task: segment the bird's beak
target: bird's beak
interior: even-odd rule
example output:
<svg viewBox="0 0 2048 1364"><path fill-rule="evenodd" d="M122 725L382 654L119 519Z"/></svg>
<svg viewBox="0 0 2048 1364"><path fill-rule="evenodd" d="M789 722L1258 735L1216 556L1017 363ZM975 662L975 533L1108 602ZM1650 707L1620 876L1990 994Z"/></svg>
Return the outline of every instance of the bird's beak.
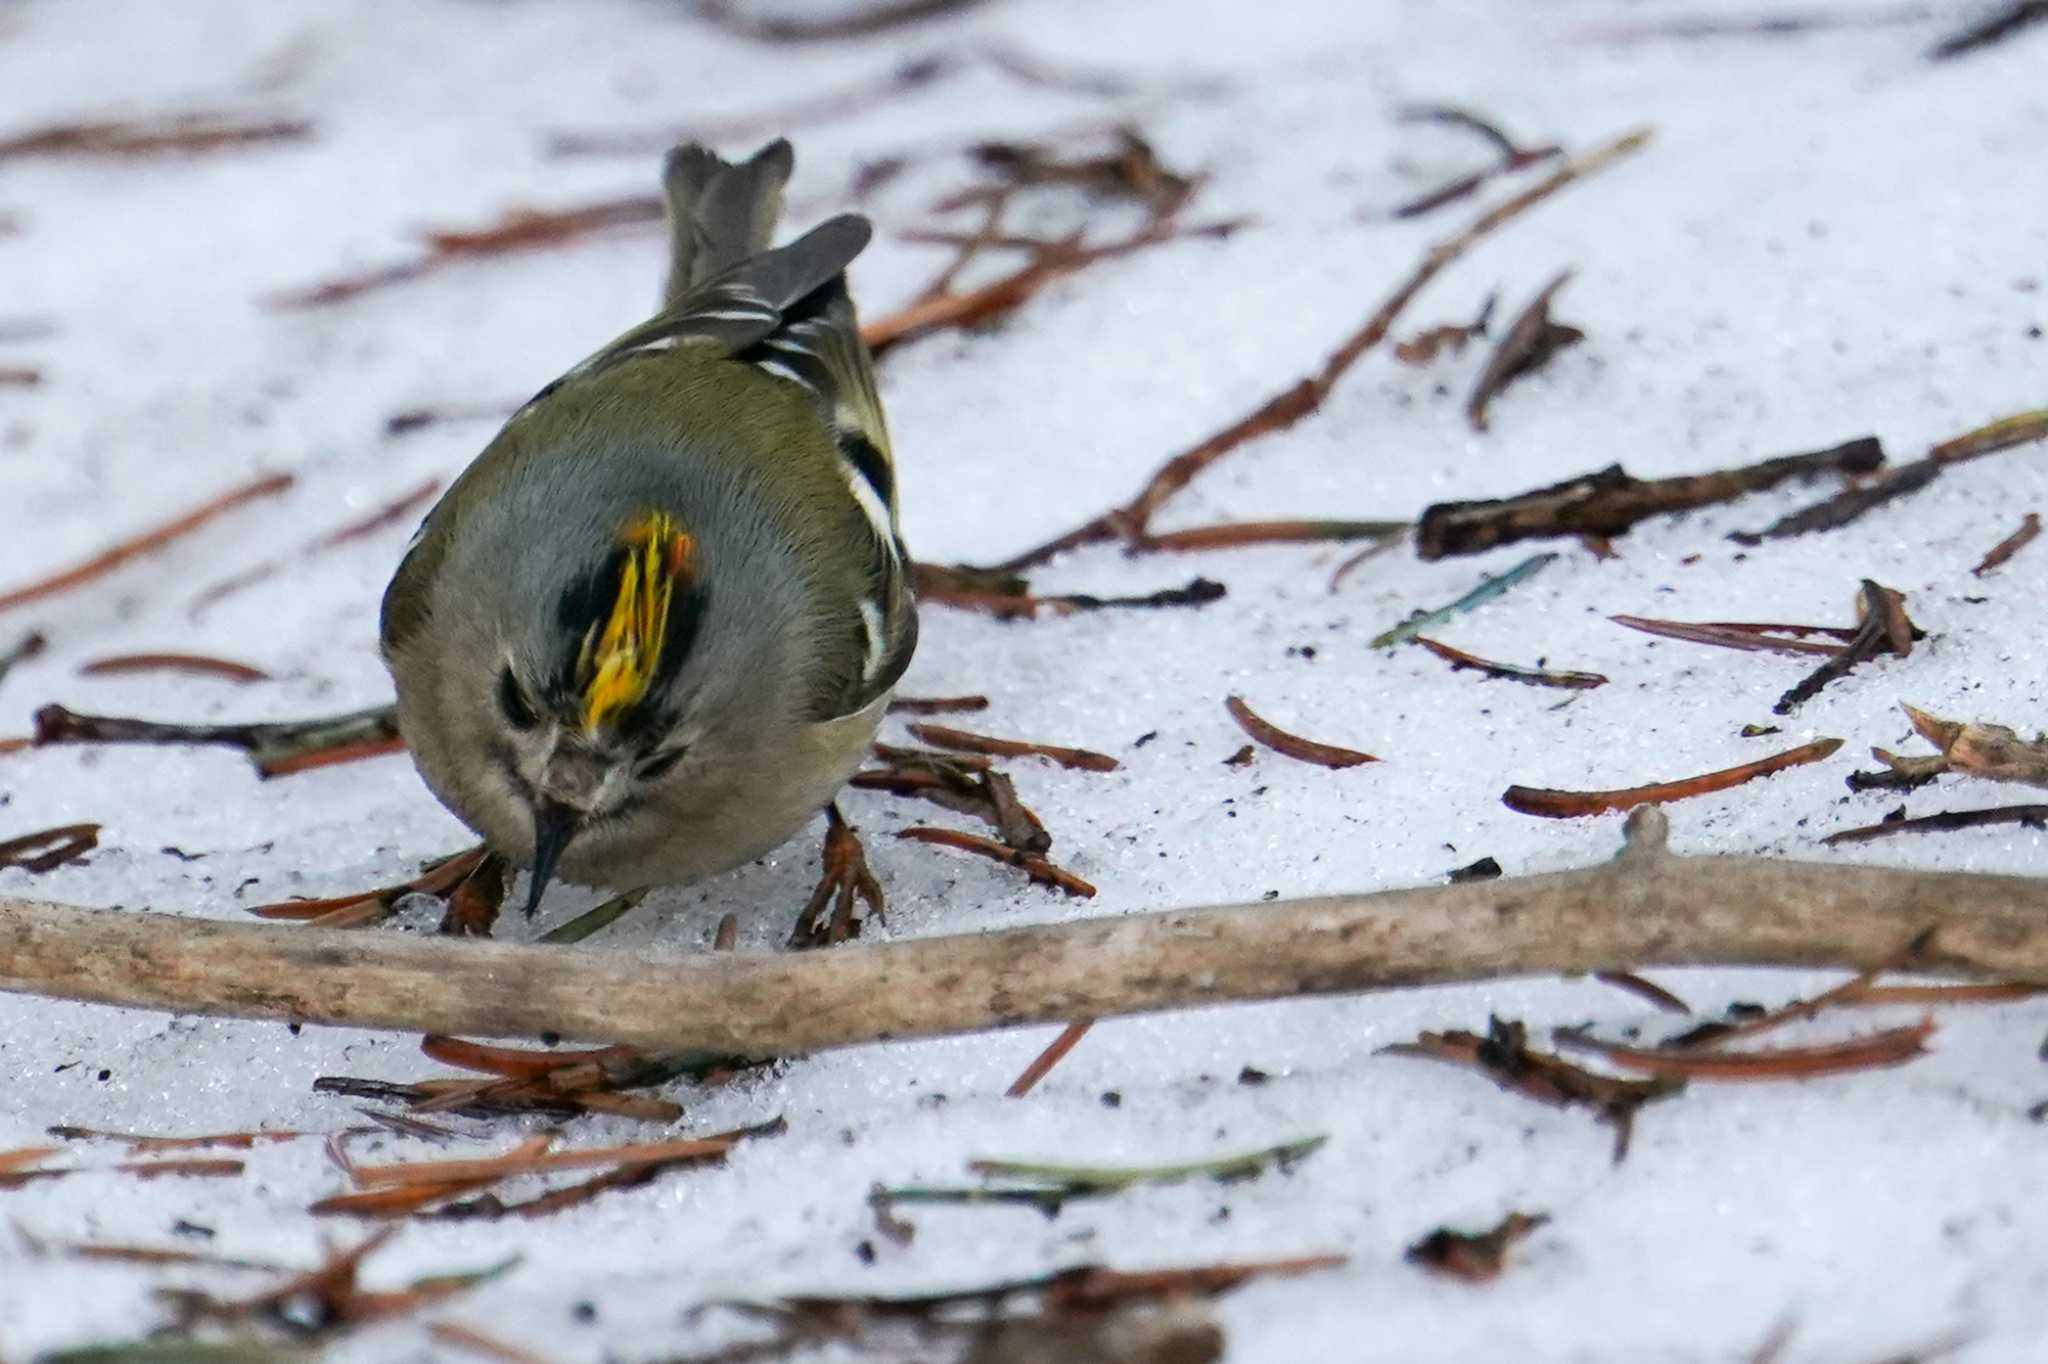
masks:
<svg viewBox="0 0 2048 1364"><path fill-rule="evenodd" d="M525 913L529 920L534 916L560 856L576 832L583 814L574 808L543 796L534 807L534 851L531 869L531 881Z"/></svg>

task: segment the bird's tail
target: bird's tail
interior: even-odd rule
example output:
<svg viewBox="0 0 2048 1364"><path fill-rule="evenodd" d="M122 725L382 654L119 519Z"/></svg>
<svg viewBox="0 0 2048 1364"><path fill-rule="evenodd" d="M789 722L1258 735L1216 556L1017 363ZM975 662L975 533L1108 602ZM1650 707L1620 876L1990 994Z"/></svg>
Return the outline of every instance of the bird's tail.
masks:
<svg viewBox="0 0 2048 1364"><path fill-rule="evenodd" d="M671 241L671 258L663 306L672 306L706 280L767 249L780 214L783 190L792 170L793 152L788 141L777 139L737 165L701 145L687 142L672 149L666 159L663 179Z"/></svg>

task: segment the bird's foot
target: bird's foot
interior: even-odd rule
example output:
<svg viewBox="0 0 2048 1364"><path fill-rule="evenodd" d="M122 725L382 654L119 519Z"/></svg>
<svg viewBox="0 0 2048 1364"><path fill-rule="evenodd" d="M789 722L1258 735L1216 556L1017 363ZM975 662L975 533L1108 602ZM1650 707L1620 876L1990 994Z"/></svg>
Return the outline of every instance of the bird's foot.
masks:
<svg viewBox="0 0 2048 1364"><path fill-rule="evenodd" d="M822 849L823 873L792 933L789 944L793 948L827 946L858 937L866 917L883 915L885 900L879 883L869 869L860 837L833 806L827 806L828 827ZM857 901L866 904L866 914L857 911Z"/></svg>

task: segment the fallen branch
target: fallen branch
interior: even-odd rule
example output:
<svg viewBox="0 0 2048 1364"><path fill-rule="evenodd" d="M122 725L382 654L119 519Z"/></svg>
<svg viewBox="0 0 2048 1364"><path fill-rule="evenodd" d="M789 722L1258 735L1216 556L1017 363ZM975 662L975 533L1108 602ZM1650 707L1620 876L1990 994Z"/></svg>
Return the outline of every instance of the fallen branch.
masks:
<svg viewBox="0 0 2048 1364"><path fill-rule="evenodd" d="M260 777L266 778L403 750L392 706L384 706L302 721L225 724L184 724L82 714L52 703L35 711L35 746L102 743L176 745L224 745L247 752Z"/></svg>
<svg viewBox="0 0 2048 1364"><path fill-rule="evenodd" d="M644 952L568 951L481 940L339 933L0 899L0 990L181 1012L483 1036L540 1036L759 1057L863 1043L1213 1004L1530 975L1705 964L1908 969L1925 974L2048 984L2048 879L1667 853L1662 812L1642 810L1630 818L1628 846L1616 860L1571 871L1463 884L1151 913L894 943L854 944L826 953L714 953L650 959Z"/></svg>
<svg viewBox="0 0 2048 1364"><path fill-rule="evenodd" d="M1712 473L1648 480L1635 479L1617 465L1513 497L1433 505L1424 512L1416 531L1417 556L1427 560L1472 553L1531 538L1623 534L1643 519L1719 504L1796 479L1808 479L1831 473L1854 474L1873 472L1884 464L1884 452L1875 437L1862 437L1825 450L1779 457Z"/></svg>

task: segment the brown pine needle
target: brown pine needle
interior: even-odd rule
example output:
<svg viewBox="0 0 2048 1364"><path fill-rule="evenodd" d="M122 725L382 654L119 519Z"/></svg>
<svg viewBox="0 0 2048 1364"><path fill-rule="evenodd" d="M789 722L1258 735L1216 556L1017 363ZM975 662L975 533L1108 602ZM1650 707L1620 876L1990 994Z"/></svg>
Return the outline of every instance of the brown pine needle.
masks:
<svg viewBox="0 0 2048 1364"><path fill-rule="evenodd" d="M261 1144L284 1143L314 1134L292 1130L257 1130L185 1136L168 1136L126 1133L58 1124L47 1129L49 1134L69 1140L89 1139L119 1142L140 1153L219 1148L250 1150Z"/></svg>
<svg viewBox="0 0 2048 1364"><path fill-rule="evenodd" d="M12 591L0 593L0 611L51 597L111 573L132 560L149 554L197 530L209 522L252 501L281 494L293 486L295 480L291 474L267 474L231 489L166 523L122 541L78 565Z"/></svg>
<svg viewBox="0 0 2048 1364"><path fill-rule="evenodd" d="M2028 512L2019 527L1993 547L1971 571L1973 576L1982 577L2007 563L2022 549L2029 545L2041 533L2041 519L2037 513Z"/></svg>
<svg viewBox="0 0 2048 1364"><path fill-rule="evenodd" d="M1271 1261L1232 1263L1141 1271L1121 1271L1102 1266L1088 1266L1056 1276L1046 1291L1050 1304L1070 1310L1100 1310L1132 1299L1220 1294L1255 1278L1299 1275L1344 1266L1348 1258L1341 1254L1322 1254Z"/></svg>
<svg viewBox="0 0 2048 1364"><path fill-rule="evenodd" d="M528 1154L516 1151L503 1156L445 1160L376 1166L358 1166L354 1174L358 1183L369 1188L428 1185L575 1169L653 1165L721 1157L739 1140L740 1134L730 1133L712 1137L647 1143L629 1143L611 1147Z"/></svg>
<svg viewBox="0 0 2048 1364"><path fill-rule="evenodd" d="M1276 520L1226 523L1146 535L1135 541L1132 548L1145 551L1190 551L1277 544L1344 542L1362 539L1387 540L1404 535L1410 523L1393 521Z"/></svg>
<svg viewBox="0 0 2048 1364"><path fill-rule="evenodd" d="M231 660L201 655L169 652L112 655L86 663L79 670L82 675L120 675L149 672L171 672L210 677L246 685L271 679L271 674L257 667Z"/></svg>
<svg viewBox="0 0 2048 1364"><path fill-rule="evenodd" d="M989 709L989 697L976 694L946 697L917 698L897 696L888 703L888 712L892 714L926 715L948 713L975 712Z"/></svg>
<svg viewBox="0 0 2048 1364"><path fill-rule="evenodd" d="M1628 992L1648 1002L1661 1011L1681 1015L1691 1015L1691 1007L1681 998L1667 989L1634 973L1628 972L1596 972L1593 977L1600 982Z"/></svg>
<svg viewBox="0 0 2048 1364"><path fill-rule="evenodd" d="M1370 754L1309 739L1283 730L1258 716L1240 696L1232 695L1225 700L1226 709L1242 730L1256 742L1287 757L1332 769L1341 769L1380 761Z"/></svg>
<svg viewBox="0 0 2048 1364"><path fill-rule="evenodd" d="M637 1049L619 1046L592 1049L544 1050L498 1046L434 1035L422 1037L420 1049L423 1054L444 1064L505 1078L544 1079L571 1067L630 1059L642 1055Z"/></svg>
<svg viewBox="0 0 2048 1364"><path fill-rule="evenodd" d="M439 491L442 481L437 477L430 477L420 484L370 512L308 542L297 551L297 558L306 559L371 535L400 521ZM187 609L194 618L220 600L275 575L286 566L286 559L270 559L213 584L193 598Z"/></svg>
<svg viewBox="0 0 2048 1364"><path fill-rule="evenodd" d="M1097 888L1080 877L1051 863L1039 854L1012 848L1000 842L958 830L929 826L915 826L897 831L896 838L938 845L976 854L1022 870L1032 882L1050 887L1077 898L1092 898Z"/></svg>
<svg viewBox="0 0 2048 1364"><path fill-rule="evenodd" d="M943 726L913 722L908 727L911 733L921 741L943 748L962 752L1007 757L1042 756L1070 770L1105 772L1118 770L1120 763L1112 756L1089 750L987 736Z"/></svg>
<svg viewBox="0 0 2048 1364"><path fill-rule="evenodd" d="M1413 641L1451 664L1454 670L1474 669L1489 677L1546 687L1585 690L1605 685L1610 679L1597 673L1527 667L1488 660L1418 634Z"/></svg>
<svg viewBox="0 0 2048 1364"><path fill-rule="evenodd" d="M42 874L76 860L97 846L100 824L82 823L38 831L0 842L0 868L18 867L32 874Z"/></svg>
<svg viewBox="0 0 2048 1364"><path fill-rule="evenodd" d="M1843 645L1855 637L1856 630L1831 627L1735 622L1713 622L1695 623L1652 619L1629 615L1615 615L1608 618L1615 623L1650 634L1692 642L1747 651L1769 651L1787 654L1835 657ZM1833 644L1789 636L1819 634L1841 642Z"/></svg>
<svg viewBox="0 0 2048 1364"><path fill-rule="evenodd" d="M473 1327L449 1321L428 1323L426 1333L436 1342L496 1361L500 1364L550 1364L545 1357L499 1339Z"/></svg>
<svg viewBox="0 0 2048 1364"><path fill-rule="evenodd" d="M1005 1098L1020 1098L1025 1096L1074 1048L1093 1026L1094 1019L1083 1019L1069 1025L1030 1063L1005 1092Z"/></svg>
<svg viewBox="0 0 2048 1364"><path fill-rule="evenodd" d="M1520 813L1549 818L1568 818L1623 811L1645 804L1662 804L1726 790L1751 780L1790 768L1823 760L1839 749L1843 740L1826 737L1764 759L1686 779L1622 789L1581 792L1511 785L1502 795L1503 803Z"/></svg>
<svg viewBox="0 0 2048 1364"><path fill-rule="evenodd" d="M319 899L293 900L248 907L246 912L261 918L312 922L336 912L368 906L377 911L377 918L388 914L399 899L410 893L438 895L448 892L473 872L487 853L479 846L437 861L411 881L369 891Z"/></svg>
<svg viewBox="0 0 2048 1364"><path fill-rule="evenodd" d="M1922 1055L1935 1026L1929 1018L1914 1026L1877 1032L1838 1043L1737 1052L1646 1049L1602 1041L1573 1030L1562 1030L1556 1035L1559 1043L1593 1052L1621 1068L1661 1077L1703 1081L1742 1081L1804 1079L1901 1065Z"/></svg>
<svg viewBox="0 0 2048 1364"><path fill-rule="evenodd" d="M403 737L395 736L341 744L326 748L298 753L285 757L258 763L259 774L267 779L406 752Z"/></svg>

